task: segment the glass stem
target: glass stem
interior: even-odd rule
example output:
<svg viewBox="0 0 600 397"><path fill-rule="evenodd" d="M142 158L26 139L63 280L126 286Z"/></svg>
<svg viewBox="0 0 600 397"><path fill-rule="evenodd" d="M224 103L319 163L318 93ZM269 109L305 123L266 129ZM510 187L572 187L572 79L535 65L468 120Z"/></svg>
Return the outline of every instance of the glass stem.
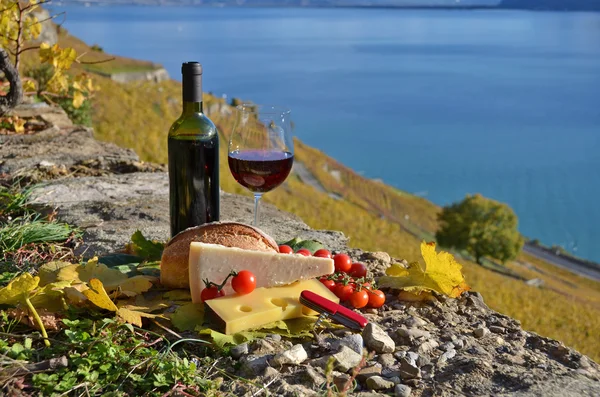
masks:
<svg viewBox="0 0 600 397"><path fill-rule="evenodd" d="M256 193L254 195L254 219L253 226L258 227L258 220L259 206L259 202L261 198L262 194Z"/></svg>

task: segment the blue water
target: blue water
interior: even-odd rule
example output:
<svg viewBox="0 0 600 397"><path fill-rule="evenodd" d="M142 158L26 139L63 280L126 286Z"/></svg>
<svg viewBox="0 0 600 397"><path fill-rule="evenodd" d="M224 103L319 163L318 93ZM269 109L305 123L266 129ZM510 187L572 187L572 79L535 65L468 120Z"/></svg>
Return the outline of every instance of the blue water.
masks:
<svg viewBox="0 0 600 397"><path fill-rule="evenodd" d="M369 177L382 179L393 186L425 196L438 204L448 204L476 191L511 205L520 217L520 232L548 244L559 244L581 256L600 262L600 97L600 13L565 13L510 11L390 10L341 9L238 9L127 7L86 8L73 6L67 8L66 28L89 43L98 43L108 52L162 63L174 78L179 78L181 61L198 60L204 64L204 90L264 103L288 105L293 111L297 137Z"/></svg>

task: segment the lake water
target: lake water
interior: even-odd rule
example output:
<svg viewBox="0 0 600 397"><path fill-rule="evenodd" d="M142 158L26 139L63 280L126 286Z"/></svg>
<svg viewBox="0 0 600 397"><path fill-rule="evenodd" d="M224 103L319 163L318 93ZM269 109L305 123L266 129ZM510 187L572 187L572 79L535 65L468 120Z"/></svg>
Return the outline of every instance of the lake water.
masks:
<svg viewBox="0 0 600 397"><path fill-rule="evenodd" d="M108 52L163 64L174 78L180 79L180 62L194 59L204 64L204 89L261 103L288 105L293 111L297 137L371 178L380 178L393 186L424 196L438 204L448 204L476 191L511 205L520 217L520 232L548 244L559 244L581 256L600 261L600 22L600 13L572 13L499 11L319 9L237 9L134 7L67 7L66 28L90 44L97 43Z"/></svg>

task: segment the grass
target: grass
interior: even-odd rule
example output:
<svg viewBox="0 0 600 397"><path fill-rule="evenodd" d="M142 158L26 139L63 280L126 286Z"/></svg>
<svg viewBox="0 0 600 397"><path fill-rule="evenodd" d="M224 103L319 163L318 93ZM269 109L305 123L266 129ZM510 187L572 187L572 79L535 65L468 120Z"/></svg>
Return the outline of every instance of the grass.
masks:
<svg viewBox="0 0 600 397"><path fill-rule="evenodd" d="M419 244L422 239L431 240L437 227L438 206L422 198L361 176L318 150L296 140L295 153L296 161L302 162L328 192L322 193L292 175L282 186L264 197L266 201L299 216L311 227L343 231L350 239L350 246L373 251L388 251L393 257L420 260ZM524 328L565 342L596 360L600 360L600 341L597 335L600 328L600 283L585 279L522 253L517 260L507 265L508 269L526 279L540 278L545 282L541 288L531 287L523 282L487 269L467 260L462 260L467 281L476 290L481 292L490 307L520 320ZM163 163L167 161L166 138L170 125L179 115L181 107L180 86L177 82L119 84L97 75L96 80L101 89L93 101L93 122L97 138L134 149L143 160ZM209 115L219 128L221 135L221 184L224 191L249 195L231 176L226 161L227 152L226 143L232 127L233 119L217 112ZM205 109L219 103L220 99L205 94ZM112 67L119 68L134 61L117 59ZM60 35L63 44L76 39ZM532 264L544 274L525 266L525 262ZM331 198L333 192L338 198Z"/></svg>

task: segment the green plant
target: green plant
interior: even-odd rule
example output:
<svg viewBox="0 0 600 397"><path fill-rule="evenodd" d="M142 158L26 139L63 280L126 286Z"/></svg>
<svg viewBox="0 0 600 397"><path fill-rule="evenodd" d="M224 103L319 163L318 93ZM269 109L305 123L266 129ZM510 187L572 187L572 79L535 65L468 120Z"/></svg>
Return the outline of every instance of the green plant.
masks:
<svg viewBox="0 0 600 397"><path fill-rule="evenodd" d="M444 207L439 216L441 227L436 234L436 238L440 245L460 250L465 250L474 257L477 263L481 264L484 256L497 259L503 263L516 258L523 246L524 240L517 229L518 219L513 210L507 205L476 194L468 196L460 202Z"/></svg>

